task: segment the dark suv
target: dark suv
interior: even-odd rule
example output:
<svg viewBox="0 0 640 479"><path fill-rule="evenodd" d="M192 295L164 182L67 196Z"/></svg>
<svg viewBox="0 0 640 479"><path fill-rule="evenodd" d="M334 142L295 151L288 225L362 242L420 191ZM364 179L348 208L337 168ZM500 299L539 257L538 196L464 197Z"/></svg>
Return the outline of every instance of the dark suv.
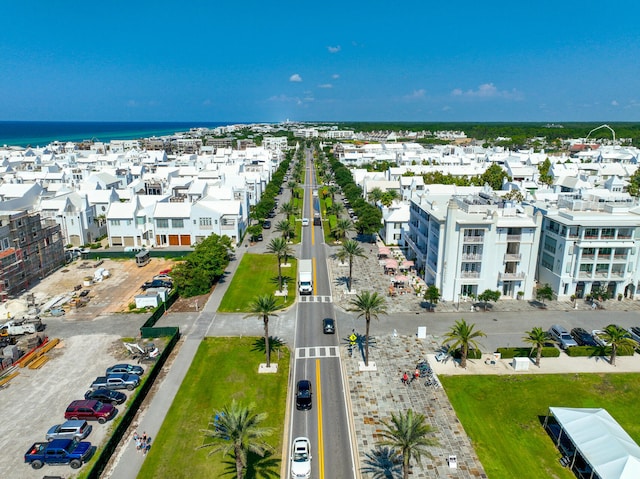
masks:
<svg viewBox="0 0 640 479"><path fill-rule="evenodd" d="M583 346L598 346L598 344L595 340L591 334L582 328L577 327L571 330L571 336L574 338L578 345Z"/></svg>
<svg viewBox="0 0 640 479"><path fill-rule="evenodd" d="M333 318L324 318L323 321L323 330L324 334L334 334L335 332L335 322Z"/></svg>
<svg viewBox="0 0 640 479"><path fill-rule="evenodd" d="M310 410L312 407L312 389L311 382L305 379L298 381L296 391L296 408L299 410Z"/></svg>
<svg viewBox="0 0 640 479"><path fill-rule="evenodd" d="M71 419L75 420L79 419L90 420L97 420L101 425L116 415L117 409L112 404L108 404L95 400L75 400L67 408L64 415L65 419Z"/></svg>

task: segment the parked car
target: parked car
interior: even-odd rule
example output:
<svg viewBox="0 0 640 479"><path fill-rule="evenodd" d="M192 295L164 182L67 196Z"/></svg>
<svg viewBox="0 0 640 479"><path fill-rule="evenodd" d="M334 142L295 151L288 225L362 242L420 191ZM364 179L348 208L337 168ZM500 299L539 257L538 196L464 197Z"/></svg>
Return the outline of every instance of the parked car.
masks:
<svg viewBox="0 0 640 479"><path fill-rule="evenodd" d="M119 391L112 390L106 389L98 389L94 390L89 390L84 394L85 399L90 400L96 400L100 401L104 403L115 404L121 404L125 402L127 398L125 394Z"/></svg>
<svg viewBox="0 0 640 479"><path fill-rule="evenodd" d="M140 385L140 377L134 374L118 373L116 374L111 374L96 378L89 388L94 389L127 389L131 391Z"/></svg>
<svg viewBox="0 0 640 479"><path fill-rule="evenodd" d="M46 433L46 440L51 441L57 439L70 439L78 441L86 438L92 432L92 426L88 424L86 420L68 420L66 422L52 426Z"/></svg>
<svg viewBox="0 0 640 479"><path fill-rule="evenodd" d="M598 346L598 344L593 337L589 332L582 328L577 327L571 330L571 335L577 343L578 345L583 346Z"/></svg>
<svg viewBox="0 0 640 479"><path fill-rule="evenodd" d="M153 277L153 280L158 280L172 282L172 277L167 274L160 274Z"/></svg>
<svg viewBox="0 0 640 479"><path fill-rule="evenodd" d="M76 420L80 419L89 420L96 420L101 424L102 424L113 418L117 414L117 409L112 404L108 404L95 400L74 400L66 409L64 415L65 419L72 419Z"/></svg>
<svg viewBox="0 0 640 479"><path fill-rule="evenodd" d="M30 464L33 469L40 469L46 464L56 465L67 464L74 469L78 469L91 457L93 450L91 443L87 442L79 442L67 439L58 439L47 443L34 443L27 451L24 456L25 463Z"/></svg>
<svg viewBox="0 0 640 479"><path fill-rule="evenodd" d="M333 318L324 318L323 321L323 330L324 334L334 334L335 332L335 322Z"/></svg>
<svg viewBox="0 0 640 479"><path fill-rule="evenodd" d="M263 237L262 233L260 233L251 237L251 241L254 242L263 241Z"/></svg>
<svg viewBox="0 0 640 479"><path fill-rule="evenodd" d="M596 330L598 329L591 331L591 334L594 339L599 346L609 346L609 343L604 340L603 335L606 333L602 330Z"/></svg>
<svg viewBox="0 0 640 479"><path fill-rule="evenodd" d="M631 327L627 329L630 335L636 342L640 343L640 327Z"/></svg>
<svg viewBox="0 0 640 479"><path fill-rule="evenodd" d="M549 334L554 338L562 349L565 349L570 346L578 346L577 342L576 342L565 328L559 325L553 325L549 330Z"/></svg>
<svg viewBox="0 0 640 479"><path fill-rule="evenodd" d="M299 410L310 410L312 407L312 386L310 381L306 379L298 381L296 389L296 408Z"/></svg>
<svg viewBox="0 0 640 479"><path fill-rule="evenodd" d="M266 229L270 229L271 227L271 221L269 220L264 220L263 223L263 228Z"/></svg>
<svg viewBox="0 0 640 479"><path fill-rule="evenodd" d="M120 363L122 364L117 364L106 369L106 375L115 374L134 374L141 377L145 370L141 366L124 363Z"/></svg>
<svg viewBox="0 0 640 479"><path fill-rule="evenodd" d="M291 460L291 477L294 479L306 479L310 477L311 471L311 467L310 442L308 438L304 437L296 437L293 442Z"/></svg>
<svg viewBox="0 0 640 479"><path fill-rule="evenodd" d="M140 287L144 290L151 288L158 288L163 287L169 289L173 288L173 284L171 281L157 280L153 280L151 281L147 281Z"/></svg>

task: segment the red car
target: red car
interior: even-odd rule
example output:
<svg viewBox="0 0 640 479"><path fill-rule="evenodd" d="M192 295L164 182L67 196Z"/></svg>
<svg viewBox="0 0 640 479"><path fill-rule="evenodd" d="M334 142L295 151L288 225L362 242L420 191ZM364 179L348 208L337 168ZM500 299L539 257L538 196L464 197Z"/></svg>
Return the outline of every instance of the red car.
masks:
<svg viewBox="0 0 640 479"><path fill-rule="evenodd" d="M117 409L111 404L103 403L97 400L75 400L67 408L64 415L65 419L76 420L97 420L101 425L116 415Z"/></svg>

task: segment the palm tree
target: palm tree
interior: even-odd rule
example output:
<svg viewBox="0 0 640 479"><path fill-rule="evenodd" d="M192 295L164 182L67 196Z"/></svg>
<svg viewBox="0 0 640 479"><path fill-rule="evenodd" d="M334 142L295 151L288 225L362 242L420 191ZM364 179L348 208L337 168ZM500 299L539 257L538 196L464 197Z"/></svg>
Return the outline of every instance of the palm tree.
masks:
<svg viewBox="0 0 640 479"><path fill-rule="evenodd" d="M337 218L344 210L344 206L340 203L333 203L328 207L326 209L326 213L329 215L335 215Z"/></svg>
<svg viewBox="0 0 640 479"><path fill-rule="evenodd" d="M365 257L364 251L357 241L350 239L343 243L341 248L336 255L339 260L343 263L347 258L349 262L348 290L350 293L352 286L352 274L353 260L356 256L361 257Z"/></svg>
<svg viewBox="0 0 640 479"><path fill-rule="evenodd" d="M382 195L380 199L381 202L384 206L389 207L393 202L395 200L399 198L399 193L395 190L386 190Z"/></svg>
<svg viewBox="0 0 640 479"><path fill-rule="evenodd" d="M427 449L438 445L437 440L431 436L434 432L432 427L426 423L426 416L414 412L409 408L406 413L396 415L392 413L391 422L382 421L384 428L380 433L383 439L379 444L396 448L401 452L403 463L403 478L408 479L411 459L415 458L417 463L421 465L421 461L422 457L433 457Z"/></svg>
<svg viewBox="0 0 640 479"><path fill-rule="evenodd" d="M613 324L612 324L604 328L601 338L611 347L610 360L610 364L614 366L616 359L618 350L623 349L632 349L637 346L637 342L631 338L630 334L625 330Z"/></svg>
<svg viewBox="0 0 640 479"><path fill-rule="evenodd" d="M290 237L294 232L294 229L290 222L286 219L285 220L279 221L275 226L275 231L282 233L283 236L286 241L288 241Z"/></svg>
<svg viewBox="0 0 640 479"><path fill-rule="evenodd" d="M540 327L533 327L531 331L526 331L527 336L523 337L524 342L528 343L532 345L532 353L535 347L536 353L536 361L535 363L538 368L540 365L542 350L545 344L553 340L552 336L548 332L544 330Z"/></svg>
<svg viewBox="0 0 640 479"><path fill-rule="evenodd" d="M255 405L243 406L233 400L231 404L214 413L208 430L203 430L206 439L211 440L197 449L211 447L210 455L220 451L224 457L231 453L235 457L236 477L240 479L244 478L244 471L247 466L247 453L250 452L262 456L272 448L261 439L272 434L275 429L259 426L267 417L266 413L254 413Z"/></svg>
<svg viewBox="0 0 640 479"><path fill-rule="evenodd" d="M282 291L282 283L281 262L282 258L288 258L293 252L287 242L283 237L276 237L271 240L267 247L266 251L276 255L278 263L278 281L279 291Z"/></svg>
<svg viewBox="0 0 640 479"><path fill-rule="evenodd" d="M280 207L279 212L285 214L287 217L291 215L295 215L298 211L298 209L293 202L294 201L289 201L291 202L285 203Z"/></svg>
<svg viewBox="0 0 640 479"><path fill-rule="evenodd" d="M252 317L257 317L263 320L264 326L265 349L266 357L266 365L268 369L270 366L270 355L271 349L269 345L269 334L268 325L270 316L277 317L276 311L278 310L277 301L273 294L258 296L250 305L250 309L251 313L245 316L245 318Z"/></svg>
<svg viewBox="0 0 640 479"><path fill-rule="evenodd" d="M370 452L365 454L366 458L364 461L365 466L361 470L363 473L368 474L374 479L397 479L402 476L402 458L396 449L385 447L376 446L376 448Z"/></svg>
<svg viewBox="0 0 640 479"><path fill-rule="evenodd" d="M294 196L294 191L298 184L295 180L290 180L289 182L288 180L287 187L290 189L291 193L291 198L295 197Z"/></svg>
<svg viewBox="0 0 640 479"><path fill-rule="evenodd" d="M374 187L373 189L369 191L368 196L367 194L369 201L370 201L374 204L376 204L380 199L381 201L384 192L378 187Z"/></svg>
<svg viewBox="0 0 640 479"><path fill-rule="evenodd" d="M446 344L453 343L449 346L454 349L459 348L461 353L461 359L460 364L462 368L466 368L466 365L468 353L470 347L477 350L480 349L480 345L475 340L475 338L486 337L485 333L481 331L474 331L475 324L467 324L464 319L459 319L444 336L445 340L443 344L448 345Z"/></svg>
<svg viewBox="0 0 640 479"><path fill-rule="evenodd" d="M345 237L347 233L356 230L351 220L347 218L339 218L336 222L336 224L333 230L334 237L339 241L341 239Z"/></svg>
<svg viewBox="0 0 640 479"><path fill-rule="evenodd" d="M368 366L369 350L369 336L371 317L378 319L378 314L386 314L384 298L376 292L363 291L363 292L357 295L350 303L353 307L348 311L358 312L358 318L359 318L364 316L366 322L365 341L365 366Z"/></svg>

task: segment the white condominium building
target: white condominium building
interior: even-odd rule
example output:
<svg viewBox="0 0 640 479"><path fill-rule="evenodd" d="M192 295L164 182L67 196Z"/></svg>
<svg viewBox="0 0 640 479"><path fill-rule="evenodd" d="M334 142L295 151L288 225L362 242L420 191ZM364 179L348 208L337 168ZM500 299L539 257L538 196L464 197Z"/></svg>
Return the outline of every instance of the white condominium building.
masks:
<svg viewBox="0 0 640 479"><path fill-rule="evenodd" d="M406 239L409 257L415 260L416 269L428 285L434 285L439 288L443 300L456 301L477 295L486 290L499 290L504 297L529 299L533 296L539 239L542 221L542 213L534 214L534 208L502 201L488 189L481 193L464 196L445 195L433 196L423 195L412 200L410 210L409 233Z"/></svg>
<svg viewBox="0 0 640 479"><path fill-rule="evenodd" d="M638 267L640 240L640 208L635 200L625 193L594 189L579 193L561 196L556 204L551 205L535 204L544 214L543 229L540 248L539 283L549 283L560 297L567 299L574 295L578 298L607 291L610 298L615 298L620 294L628 298L634 298L637 293L640 274Z"/></svg>

